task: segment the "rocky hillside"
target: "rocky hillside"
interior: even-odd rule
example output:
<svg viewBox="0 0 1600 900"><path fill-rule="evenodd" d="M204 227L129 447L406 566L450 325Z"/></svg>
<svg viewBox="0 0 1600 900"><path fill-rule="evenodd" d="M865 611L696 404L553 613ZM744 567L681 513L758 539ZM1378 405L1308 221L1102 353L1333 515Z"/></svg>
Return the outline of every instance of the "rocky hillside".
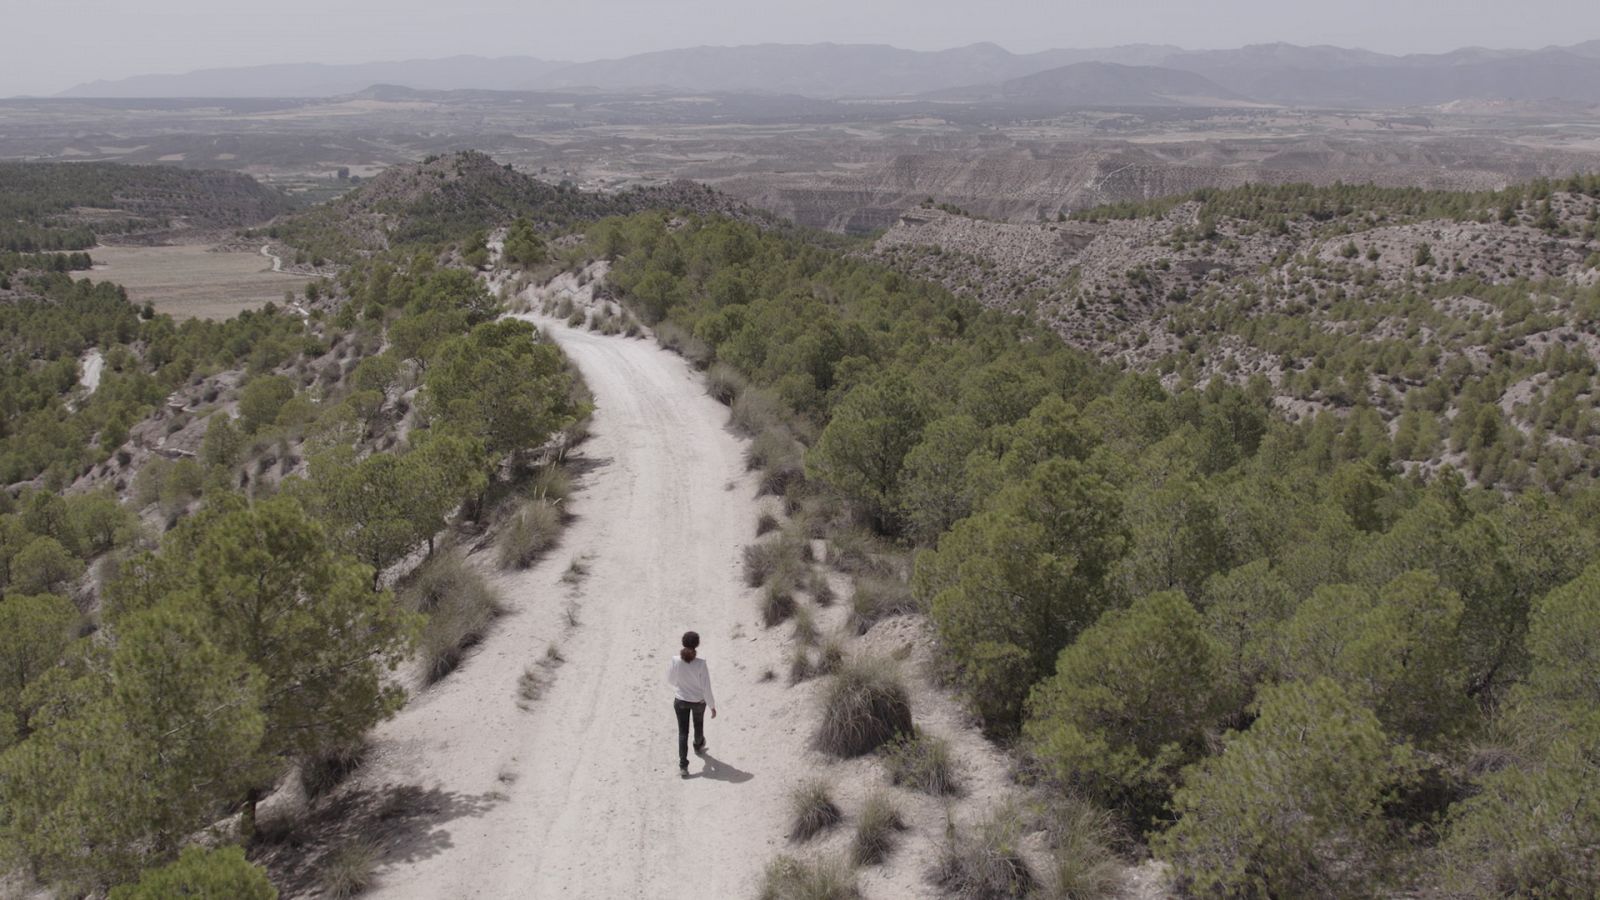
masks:
<svg viewBox="0 0 1600 900"><path fill-rule="evenodd" d="M1448 461L1476 475L1533 479L1578 467L1600 467L1600 416L1594 411L1594 375L1600 359L1600 178L1576 178L1563 183L1539 182L1501 192L1455 193L1371 188L1252 187L1092 211L1072 220L1034 225L1003 224L924 207L906 214L874 245L873 254L908 273L930 278L993 307L1030 311L1074 345L1163 376L1165 382L1254 381L1294 418L1331 412L1369 417L1373 425L1407 436L1407 462L1429 467Z"/></svg>
<svg viewBox="0 0 1600 900"><path fill-rule="evenodd" d="M717 187L807 226L862 234L893 225L901 212L932 198L988 218L1019 222L1033 222L1101 204L1185 194L1203 188L1233 188L1251 184L1375 182L1388 187L1417 187L1438 190L1487 190L1538 177L1559 177L1600 168L1600 155L1574 150L1531 153L1494 141L1456 136L1384 141L1355 136L1314 135L1306 137L1239 141L1177 141L1166 143L1106 140L1011 142L975 140L955 143L928 140L918 147L878 159L853 162L848 170L814 174L796 166L793 174L764 172L718 179ZM1155 113L1148 114L1146 125L1158 121Z"/></svg>
<svg viewBox="0 0 1600 900"><path fill-rule="evenodd" d="M393 167L329 204L309 210L275 227L273 235L304 251L334 259L377 252L403 245L446 242L482 228L526 217L548 231L578 222L658 208L723 213L742 218L759 216L742 204L707 187L689 182L610 193L585 192L565 185L553 185L495 161L484 153L470 151L431 157L418 164Z"/></svg>

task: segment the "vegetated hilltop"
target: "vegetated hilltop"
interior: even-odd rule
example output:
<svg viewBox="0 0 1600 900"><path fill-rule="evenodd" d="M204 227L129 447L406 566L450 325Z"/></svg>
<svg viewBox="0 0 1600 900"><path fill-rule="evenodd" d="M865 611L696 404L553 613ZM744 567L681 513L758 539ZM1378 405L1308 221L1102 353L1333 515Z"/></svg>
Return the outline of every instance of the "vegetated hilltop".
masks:
<svg viewBox="0 0 1600 900"><path fill-rule="evenodd" d="M294 208L288 197L242 173L186 170L167 166L130 166L94 163L0 163L0 251L87 250L102 236L155 239L155 233L179 229L232 228L260 223Z"/></svg>
<svg viewBox="0 0 1600 900"><path fill-rule="evenodd" d="M1435 330L1368 341L1381 324L1350 334L1312 311L1369 309L1378 318L1418 309L1425 323L1432 281L1390 294L1365 284L1352 265L1336 284L1308 284L1309 275L1272 262L1254 292L1281 292L1286 308L1275 318L1218 303L1215 319L1185 330L1208 342L1233 326L1239 338L1315 344L1333 338L1302 371L1325 389L1372 375L1406 377L1403 414L1387 422L1371 403L1297 422L1273 411L1267 379L1173 377L1116 369L1060 342L1026 319L951 297L935 284L716 219L670 225L663 216L639 217L589 230L614 290L663 336L710 367L711 389L755 435L750 461L766 470L798 537L827 536L827 557L877 578L859 578L849 606L871 640L879 619L925 611L939 634L938 652L988 732L1014 738L1038 811L997 809L991 822L944 818L938 859L923 871L954 896L1110 896L1107 886L1086 884L1106 820L1083 809L1086 798L1169 865L1177 887L1192 897L1593 896L1600 889L1600 587L1593 444L1521 432L1495 400L1553 305L1569 314L1581 346L1598 299L1594 287L1496 283L1477 295L1441 294L1479 333L1501 336L1486 359L1454 350L1468 330L1442 320ZM1246 222L1270 235L1279 217L1304 242L1331 240L1335 258L1366 260L1323 229L1370 215L1402 233L1423 224L1472 226L1480 206L1549 241L1592 241L1583 216L1600 182L1530 187L1520 197L1368 189L1227 191L1191 201L1216 219L1214 239L1197 216L1188 242L1213 240ZM1593 359L1558 340L1535 362L1538 377L1554 379L1537 416L1592 421ZM770 871L769 896L851 879L782 859ZM1411 464L1447 437L1476 482ZM762 596L773 622L793 613L793 575ZM1124 211L1131 221L1157 230L1174 203ZM819 704L818 746L847 707ZM827 691L857 691L846 669L825 676ZM887 713L851 717L888 731L905 727ZM1253 270L1245 240L1234 250L1241 275ZM906 752L882 755L890 778Z"/></svg>
<svg viewBox="0 0 1600 900"><path fill-rule="evenodd" d="M755 217L757 213L707 187L685 181L659 187L644 187L613 194L582 191L567 185L552 185L499 163L481 152L465 151L451 155L431 157L418 164L393 167L325 206L316 207L273 227L271 235L312 254L337 259L361 256L405 245L442 243L514 218L527 218L542 230L553 230L579 222L655 208L678 209L694 212L721 212L741 217Z"/></svg>
<svg viewBox="0 0 1600 900"><path fill-rule="evenodd" d="M339 282L316 282L288 309L271 304L224 321L173 319L133 305L117 284L68 278L85 253L0 253L0 483L0 789L0 894L166 898L200 891L227 897L277 896L257 862L358 763L369 728L396 712L410 687L439 680L484 633L503 605L451 546L461 523L479 540L530 498L525 480L551 472L501 463L544 446L583 411L577 387L558 350L524 322L498 321L499 304L473 273L448 265L449 255L407 250L341 270ZM284 866L330 895L349 886L324 859L345 851L281 839L294 861ZM52 196L67 209L102 200L94 171L60 167ZM44 228L49 209L21 212L19 225ZM235 847L189 846L202 831ZM257 828L256 807L265 798L275 807Z"/></svg>
<svg viewBox="0 0 1600 900"><path fill-rule="evenodd" d="M989 306L1030 311L1073 345L1164 376L1165 384L1204 383L1216 376L1241 385L1258 379L1280 408L1299 418L1327 411L1353 415L1399 438L1401 459L1428 468L1447 460L1487 482L1560 484L1574 470L1600 471L1600 421L1590 403L1600 344L1594 316L1600 315L1600 178L1528 184L1501 192L1459 193L1353 187L1251 187L1088 211L1070 220L1031 226L990 222L929 208L912 211L876 243L873 254L908 273L928 277Z"/></svg>

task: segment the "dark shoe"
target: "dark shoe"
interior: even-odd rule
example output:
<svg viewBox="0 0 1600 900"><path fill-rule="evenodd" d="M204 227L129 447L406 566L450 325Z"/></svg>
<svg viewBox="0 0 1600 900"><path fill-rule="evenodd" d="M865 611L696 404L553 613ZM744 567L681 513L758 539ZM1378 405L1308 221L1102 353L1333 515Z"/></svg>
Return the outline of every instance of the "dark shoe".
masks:
<svg viewBox="0 0 1600 900"><path fill-rule="evenodd" d="M698 744L694 745L693 750L698 755L704 755L707 749L707 744L703 742Z"/></svg>
<svg viewBox="0 0 1600 900"><path fill-rule="evenodd" d="M689 763L687 759L681 759L679 765L680 770L687 771Z"/></svg>

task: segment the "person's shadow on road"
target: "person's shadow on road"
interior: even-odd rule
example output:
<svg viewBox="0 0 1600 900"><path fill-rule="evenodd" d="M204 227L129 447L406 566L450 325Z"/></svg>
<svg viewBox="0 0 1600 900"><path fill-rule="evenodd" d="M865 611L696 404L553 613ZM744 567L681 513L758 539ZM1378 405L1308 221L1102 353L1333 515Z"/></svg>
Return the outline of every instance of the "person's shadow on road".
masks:
<svg viewBox="0 0 1600 900"><path fill-rule="evenodd" d="M737 784L742 784L754 778L753 774L739 769L714 757L708 753L701 753L700 757L704 763L702 770L689 776L693 778L703 778Z"/></svg>

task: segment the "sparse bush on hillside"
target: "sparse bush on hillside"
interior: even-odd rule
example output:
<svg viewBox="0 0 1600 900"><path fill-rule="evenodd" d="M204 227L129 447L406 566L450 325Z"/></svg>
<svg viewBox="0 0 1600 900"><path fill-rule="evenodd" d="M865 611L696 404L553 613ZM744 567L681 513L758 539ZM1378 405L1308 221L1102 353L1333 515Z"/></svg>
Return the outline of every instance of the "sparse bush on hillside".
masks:
<svg viewBox="0 0 1600 900"><path fill-rule="evenodd" d="M821 692L821 722L814 738L817 748L838 757L854 757L869 753L897 737L914 734L909 694L898 672L888 663L880 659L866 658L846 661L828 681Z"/></svg>

